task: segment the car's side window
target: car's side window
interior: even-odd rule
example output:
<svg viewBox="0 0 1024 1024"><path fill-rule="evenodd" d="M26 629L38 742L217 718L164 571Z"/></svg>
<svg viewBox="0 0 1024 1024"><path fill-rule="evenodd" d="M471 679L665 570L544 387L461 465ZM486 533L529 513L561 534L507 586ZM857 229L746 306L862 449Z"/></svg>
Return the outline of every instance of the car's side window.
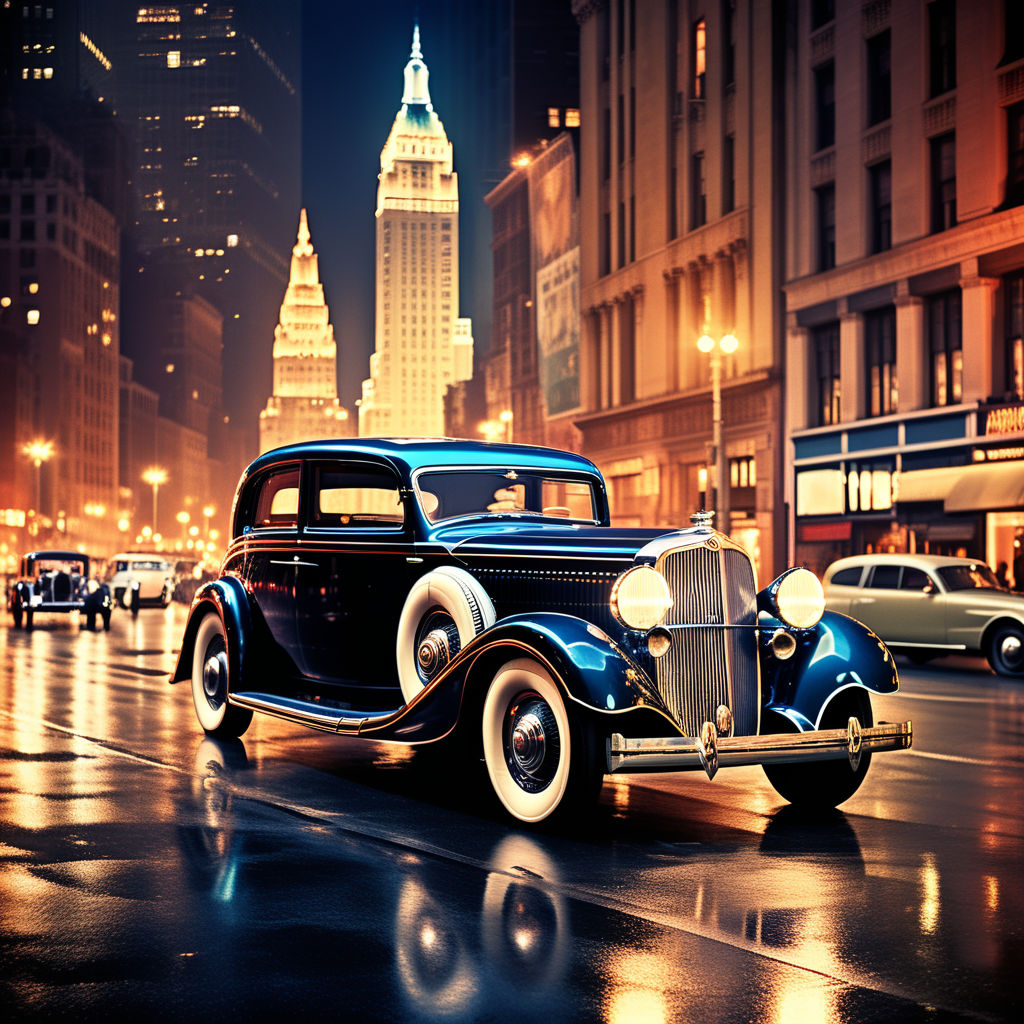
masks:
<svg viewBox="0 0 1024 1024"><path fill-rule="evenodd" d="M922 592L933 588L932 582L927 573L922 570L911 567L904 567L900 589L909 591Z"/></svg>
<svg viewBox="0 0 1024 1024"><path fill-rule="evenodd" d="M314 477L314 498L310 522L312 526L361 528L371 527L400 528L404 522L404 510L398 480L389 469L366 464L329 464L316 466Z"/></svg>
<svg viewBox="0 0 1024 1024"><path fill-rule="evenodd" d="M257 498L253 524L254 528L279 527L295 527L298 521L299 468L295 466L271 473L261 482Z"/></svg>
<svg viewBox="0 0 1024 1024"><path fill-rule="evenodd" d="M897 565L876 565L866 586L873 589L898 589L901 567Z"/></svg>
<svg viewBox="0 0 1024 1024"><path fill-rule="evenodd" d="M853 567L840 570L833 575L830 582L834 585L847 586L855 586L859 585L863 570L859 567Z"/></svg>

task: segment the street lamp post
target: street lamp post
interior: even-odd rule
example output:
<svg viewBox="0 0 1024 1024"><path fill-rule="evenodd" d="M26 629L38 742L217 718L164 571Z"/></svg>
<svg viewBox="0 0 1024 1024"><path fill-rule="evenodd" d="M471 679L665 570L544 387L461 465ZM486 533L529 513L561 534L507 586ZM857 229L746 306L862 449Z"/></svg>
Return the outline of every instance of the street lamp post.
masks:
<svg viewBox="0 0 1024 1024"><path fill-rule="evenodd" d="M729 534L730 524L729 491L727 475L726 455L722 435L721 374L722 353L731 354L735 352L739 342L733 334L727 334L717 341L705 332L696 342L699 350L709 355L711 372L714 464L715 507L718 515L718 529L725 534Z"/></svg>
<svg viewBox="0 0 1024 1024"><path fill-rule="evenodd" d="M142 480L146 483L152 486L152 514L153 522L152 526L154 534L158 531L157 519L158 501L158 490L160 486L166 482L167 478L166 470L158 466L151 466L144 471L142 475Z"/></svg>
<svg viewBox="0 0 1024 1024"><path fill-rule="evenodd" d="M21 451L32 460L35 470L34 512L37 518L40 514L41 494L41 465L52 457L54 453L54 446L52 441L35 440L24 445Z"/></svg>

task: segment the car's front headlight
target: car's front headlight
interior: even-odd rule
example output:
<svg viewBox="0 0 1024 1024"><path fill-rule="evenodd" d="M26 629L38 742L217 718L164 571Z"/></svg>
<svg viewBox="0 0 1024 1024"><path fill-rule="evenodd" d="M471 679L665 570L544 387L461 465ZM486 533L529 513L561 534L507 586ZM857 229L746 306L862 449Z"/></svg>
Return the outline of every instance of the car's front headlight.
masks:
<svg viewBox="0 0 1024 1024"><path fill-rule="evenodd" d="M95 579L89 579L86 585L86 589L90 595L96 592L99 586L99 585Z"/></svg>
<svg viewBox="0 0 1024 1024"><path fill-rule="evenodd" d="M673 602L667 581L661 573L646 564L629 569L619 577L613 588L611 596L611 609L616 618L631 629L648 630L659 624L672 606Z"/></svg>
<svg viewBox="0 0 1024 1024"><path fill-rule="evenodd" d="M779 619L798 629L807 629L816 625L824 612L825 600L822 586L817 576L809 570L802 568L793 568L778 579L771 589Z"/></svg>

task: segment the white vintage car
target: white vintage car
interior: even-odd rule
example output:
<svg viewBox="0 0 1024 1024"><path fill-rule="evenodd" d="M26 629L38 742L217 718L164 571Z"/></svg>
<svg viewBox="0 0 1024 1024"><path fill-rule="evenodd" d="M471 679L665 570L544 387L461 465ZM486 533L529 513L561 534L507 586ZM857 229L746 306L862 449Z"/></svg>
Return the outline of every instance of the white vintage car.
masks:
<svg viewBox="0 0 1024 1024"><path fill-rule="evenodd" d="M116 602L124 607L136 609L141 604L155 604L166 608L172 600L174 587L174 573L172 564L157 553L128 553L116 554L113 560L114 571L110 584Z"/></svg>

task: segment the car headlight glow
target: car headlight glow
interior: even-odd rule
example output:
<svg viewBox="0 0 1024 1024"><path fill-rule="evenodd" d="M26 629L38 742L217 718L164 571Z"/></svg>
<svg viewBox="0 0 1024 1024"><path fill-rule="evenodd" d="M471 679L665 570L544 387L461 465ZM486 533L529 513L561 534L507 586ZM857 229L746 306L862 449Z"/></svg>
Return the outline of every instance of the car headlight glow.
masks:
<svg viewBox="0 0 1024 1024"><path fill-rule="evenodd" d="M780 619L797 628L806 629L815 626L822 616L825 606L825 600L822 586L816 575L807 569L797 568L782 576L775 593L775 602Z"/></svg>
<svg viewBox="0 0 1024 1024"><path fill-rule="evenodd" d="M87 590L89 594L94 594L98 589L99 585L95 579L89 579L87 583Z"/></svg>
<svg viewBox="0 0 1024 1024"><path fill-rule="evenodd" d="M649 630L660 623L673 603L667 581L661 573L646 564L629 569L619 577L613 588L611 596L611 609L616 618L630 628L640 630Z"/></svg>

